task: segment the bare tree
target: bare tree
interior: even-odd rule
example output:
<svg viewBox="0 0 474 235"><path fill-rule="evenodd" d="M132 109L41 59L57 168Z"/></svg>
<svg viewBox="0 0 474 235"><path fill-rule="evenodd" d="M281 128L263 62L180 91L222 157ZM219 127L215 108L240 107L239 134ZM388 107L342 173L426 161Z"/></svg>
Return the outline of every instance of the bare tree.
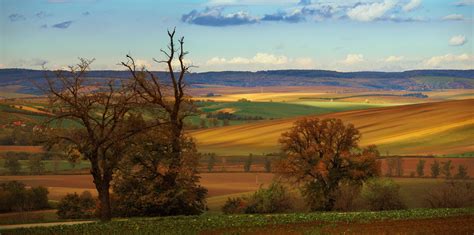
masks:
<svg viewBox="0 0 474 235"><path fill-rule="evenodd" d="M44 90L48 95L54 117L48 121L51 127L48 140L51 145L59 145L69 149L73 149L80 153L82 157L90 161L91 165L90 173L93 177L93 181L98 192L99 200L100 220L105 221L111 220L111 213L109 191L114 169L116 169L126 147L125 141L148 128L159 125L159 123L147 125L139 115L134 114L133 109L136 105L136 94L129 91L126 83L113 80L107 80L99 84L89 84L85 77L93 60L80 59L80 63L76 66L70 66L68 71L56 70L53 77L47 77L47 85ZM61 124L68 124L67 128Z"/></svg>
<svg viewBox="0 0 474 235"><path fill-rule="evenodd" d="M184 59L188 52L184 50L184 36L178 40L179 46L175 46L175 30L168 31L169 41L168 50L160 49L166 58L165 60L160 60L154 59L155 62L165 64L167 69L167 76L164 78L158 77L157 73L152 72L143 67L138 69L136 63L132 56L127 55L128 62L122 62L122 65L129 70L135 83L134 88L139 97L141 98L142 102L164 112L164 116L156 116L157 119L163 119L169 126L171 134L172 161L170 165L168 183L175 181L176 177L179 173L179 169L182 156L182 147L184 119L195 111L190 98L185 92L185 74L189 72L190 66L185 64ZM178 68L173 67L176 63Z"/></svg>

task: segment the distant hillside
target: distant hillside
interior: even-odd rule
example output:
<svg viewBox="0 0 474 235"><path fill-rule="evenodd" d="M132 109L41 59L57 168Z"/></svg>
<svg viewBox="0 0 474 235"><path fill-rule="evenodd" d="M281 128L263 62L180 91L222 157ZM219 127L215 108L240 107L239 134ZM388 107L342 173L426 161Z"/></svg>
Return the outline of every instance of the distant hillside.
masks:
<svg viewBox="0 0 474 235"><path fill-rule="evenodd" d="M270 71L246 72L227 71L217 72L190 73L187 78L188 82L196 86L200 84L205 84L248 87L263 86L332 86L353 87L373 89L412 90L449 89L469 89L474 88L474 70L417 70L401 72L341 72L321 70L274 70ZM24 87L18 92L33 94L38 92L36 88L32 85L32 81L39 82L44 80L45 75L50 76L53 73L38 70L16 69L0 69L0 86L15 85L19 85ZM113 78L126 79L130 77L128 71L91 71L86 75L92 79ZM153 72L162 77L168 76L163 72Z"/></svg>
<svg viewBox="0 0 474 235"><path fill-rule="evenodd" d="M341 119L345 122L354 124L362 133L361 144L366 145L376 144L384 155L387 151L391 154L444 154L474 152L474 146L472 141L474 137L474 99L469 100L451 101L369 109L343 112L320 115L312 115L312 117L325 118L336 118ZM193 131L191 135L197 140L198 149L202 152L214 152L221 155L240 155L279 152L278 140L282 132L287 131L300 118L290 118L270 121L264 121L241 125Z"/></svg>

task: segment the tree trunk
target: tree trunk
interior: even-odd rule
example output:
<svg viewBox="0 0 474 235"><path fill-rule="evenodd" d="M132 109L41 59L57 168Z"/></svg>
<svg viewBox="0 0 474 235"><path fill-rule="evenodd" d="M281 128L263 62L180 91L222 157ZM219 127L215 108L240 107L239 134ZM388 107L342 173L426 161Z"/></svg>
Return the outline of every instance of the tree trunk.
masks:
<svg viewBox="0 0 474 235"><path fill-rule="evenodd" d="M109 182L103 182L102 184L97 186L98 187L99 199L100 221L105 222L110 221L112 217L111 211L110 198L109 192L110 184Z"/></svg>
<svg viewBox="0 0 474 235"><path fill-rule="evenodd" d="M93 177L93 182L98 192L99 201L99 205L98 209L100 213L100 219L103 223L111 220L112 216L111 212L110 197L109 191L110 187L110 183L112 178L111 172L105 171L103 175L96 161L91 161L91 173Z"/></svg>

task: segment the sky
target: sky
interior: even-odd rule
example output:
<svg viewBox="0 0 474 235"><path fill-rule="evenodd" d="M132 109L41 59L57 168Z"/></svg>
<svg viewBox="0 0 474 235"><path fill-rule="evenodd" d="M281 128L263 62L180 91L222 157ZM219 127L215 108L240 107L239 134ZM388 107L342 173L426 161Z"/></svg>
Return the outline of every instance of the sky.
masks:
<svg viewBox="0 0 474 235"><path fill-rule="evenodd" d="M193 72L235 70L250 71L284 69L316 69L346 71L402 71L416 69L474 69L473 28L474 0L250 0L25 0L0 0L0 68L59 69L77 63L79 57L95 59L91 69L124 69L119 65L128 53L135 58L139 66L144 66L150 70L162 70L162 65L155 63L153 59L164 59L160 49L166 49L168 43L167 32L175 27L177 36L184 36L185 50L189 51L185 61L192 66Z"/></svg>

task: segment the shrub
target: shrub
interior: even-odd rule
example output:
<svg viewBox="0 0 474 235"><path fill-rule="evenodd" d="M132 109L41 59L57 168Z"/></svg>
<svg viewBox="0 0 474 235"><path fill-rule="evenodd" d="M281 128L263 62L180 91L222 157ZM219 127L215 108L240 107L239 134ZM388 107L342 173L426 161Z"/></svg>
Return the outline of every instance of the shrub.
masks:
<svg viewBox="0 0 474 235"><path fill-rule="evenodd" d="M267 188L262 188L262 187L249 197L229 198L226 202L222 209L223 212L227 214L242 213L250 214L265 213L280 213L290 211L293 207L292 202L293 198L288 192L286 187L279 183L273 183Z"/></svg>
<svg viewBox="0 0 474 235"><path fill-rule="evenodd" d="M451 178L451 171L454 167L453 168L451 160L449 160L446 162L441 163L443 164L441 171L442 173L446 178L446 179Z"/></svg>
<svg viewBox="0 0 474 235"><path fill-rule="evenodd" d="M399 187L393 180L389 179L373 179L366 182L364 189L363 187L362 196L366 202L371 210L377 211L386 210L394 210L406 208L401 201L399 193Z"/></svg>
<svg viewBox="0 0 474 235"><path fill-rule="evenodd" d="M351 211L355 210L357 206L356 202L360 195L361 190L361 186L357 184L354 184L346 183L341 185L335 195L335 202L334 207L333 209L337 211Z"/></svg>
<svg viewBox="0 0 474 235"><path fill-rule="evenodd" d="M49 192L46 188L40 186L38 187L33 187L27 190L24 183L14 181L4 183L0 184L0 212L23 211L37 210L42 209L49 208L48 200L47 196Z"/></svg>
<svg viewBox="0 0 474 235"><path fill-rule="evenodd" d="M288 192L288 191L282 184L273 182L267 189L261 187L248 199L248 203L245 209L245 213L251 214L256 213L279 213L286 212L293 208L292 202L292 198Z"/></svg>
<svg viewBox="0 0 474 235"><path fill-rule="evenodd" d="M440 172L440 166L438 161L436 159L431 166L431 175L433 178L437 178L439 176Z"/></svg>
<svg viewBox="0 0 474 235"><path fill-rule="evenodd" d="M390 177L392 176L396 176L400 177L403 176L403 159L402 159L398 157L392 157L394 158L389 158L385 161L387 161L387 171L386 176Z"/></svg>
<svg viewBox="0 0 474 235"><path fill-rule="evenodd" d="M443 184L439 186L434 188L427 193L426 192L425 200L431 208L449 208L474 207L474 182L470 181L448 181Z"/></svg>
<svg viewBox="0 0 474 235"><path fill-rule="evenodd" d="M47 189L47 188L39 186L40 187L33 187L28 191L30 191L32 195L31 199L30 199L33 206L33 209L37 210L38 209L43 209L48 208L51 206L49 204L47 194L48 196L49 192Z"/></svg>
<svg viewBox="0 0 474 235"><path fill-rule="evenodd" d="M455 174L455 178L460 179L468 179L469 177L469 176L467 172L467 167L463 165L458 165L458 171L456 175Z"/></svg>
<svg viewBox="0 0 474 235"><path fill-rule="evenodd" d="M427 161L423 160L419 160L419 161L416 167L417 174L419 177L423 177L424 176L424 172L425 162Z"/></svg>
<svg viewBox="0 0 474 235"><path fill-rule="evenodd" d="M251 154L250 153L247 159L244 164L244 170L245 172L249 172L251 169L253 159L253 155Z"/></svg>
<svg viewBox="0 0 474 235"><path fill-rule="evenodd" d="M59 201L58 205L58 209L57 213L60 218L65 219L80 219L91 218L93 214L93 211L95 207L95 201L89 191L84 191L80 196L76 193L72 194L68 194Z"/></svg>
<svg viewBox="0 0 474 235"><path fill-rule="evenodd" d="M238 198L228 198L223 207L222 208L222 212L225 214L237 214L244 213L246 205L244 199L240 197L236 197Z"/></svg>

